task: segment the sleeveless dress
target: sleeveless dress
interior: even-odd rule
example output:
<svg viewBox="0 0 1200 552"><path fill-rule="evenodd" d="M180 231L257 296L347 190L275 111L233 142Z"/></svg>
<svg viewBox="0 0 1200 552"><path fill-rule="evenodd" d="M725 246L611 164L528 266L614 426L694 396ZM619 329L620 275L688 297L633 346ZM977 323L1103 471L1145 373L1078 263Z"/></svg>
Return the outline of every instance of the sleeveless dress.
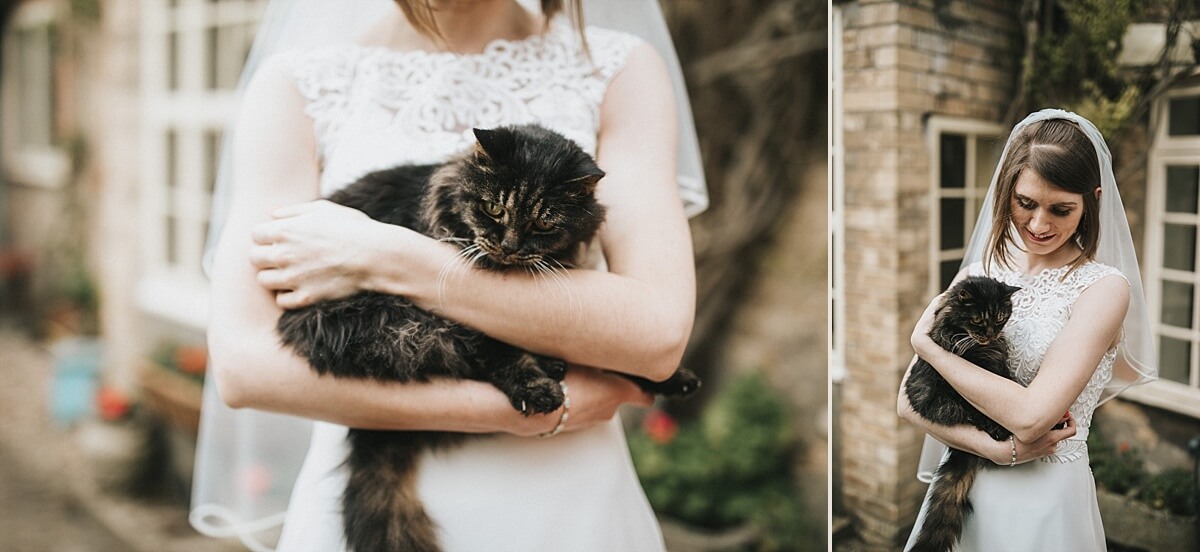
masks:
<svg viewBox="0 0 1200 552"><path fill-rule="evenodd" d="M321 191L325 196L371 170L402 164L438 163L474 144L473 127L488 128L507 124L538 123L561 133L595 155L603 95L639 38L595 27L586 30L592 61L581 55L575 31L560 18L543 34L521 40L492 42L481 54L406 52L350 45L285 57L314 122L321 163ZM439 527L440 541L446 551L663 551L661 531L635 474L619 419L589 429L540 440L506 435L482 436L447 450L426 453L420 460L417 487L426 510ZM340 497L346 482L347 427L316 421L309 450L294 488L278 548L279 552L336 552L344 549Z"/></svg>
<svg viewBox="0 0 1200 552"><path fill-rule="evenodd" d="M1081 393L1069 409L1077 423L1077 435L1059 443L1055 454L1012 467L998 466L980 471L969 494L974 511L965 524L957 550L965 552L1105 551L1106 547L1086 443L1094 412L1106 383L1111 379L1117 352L1114 348L1105 354ZM1092 261L1080 267L1062 279L1069 267L1049 268L1031 277L1007 268L993 267L992 273L984 274L980 262L967 267L969 275L986 275L1023 289L1013 294L1013 312L1003 332L1010 346L1009 371L1026 386L1033 380L1050 345L1069 319L1074 302L1085 289L1105 276L1114 275L1125 277L1115 268ZM927 493L906 548L911 548L923 524L930 498Z"/></svg>

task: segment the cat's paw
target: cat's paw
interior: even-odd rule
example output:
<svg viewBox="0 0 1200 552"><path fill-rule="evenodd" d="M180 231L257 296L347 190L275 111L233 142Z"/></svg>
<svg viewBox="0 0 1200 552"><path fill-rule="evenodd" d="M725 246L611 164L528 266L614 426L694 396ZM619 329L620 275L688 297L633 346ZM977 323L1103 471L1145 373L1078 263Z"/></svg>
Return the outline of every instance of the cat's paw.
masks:
<svg viewBox="0 0 1200 552"><path fill-rule="evenodd" d="M527 416L537 413L549 413L558 410L562 405L564 398L560 384L556 381L548 378L538 378L527 381L509 395L510 401L514 408Z"/></svg>
<svg viewBox="0 0 1200 552"><path fill-rule="evenodd" d="M642 388L649 392L669 397L686 398L695 394L703 385L702 380L695 374L689 370L684 368L680 368L669 378L661 382L648 382Z"/></svg>

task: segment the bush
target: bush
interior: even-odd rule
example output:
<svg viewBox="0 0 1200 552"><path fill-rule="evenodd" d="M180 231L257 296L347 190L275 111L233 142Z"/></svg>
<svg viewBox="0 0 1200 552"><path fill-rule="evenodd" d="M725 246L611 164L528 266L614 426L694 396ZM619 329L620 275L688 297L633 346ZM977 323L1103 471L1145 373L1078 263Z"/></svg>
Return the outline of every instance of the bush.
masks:
<svg viewBox="0 0 1200 552"><path fill-rule="evenodd" d="M759 373L733 380L695 421L678 426L664 413L655 410L647 415L640 431L634 431L629 437L631 452L649 501L659 514L701 528L720 530L750 523L759 528L761 537L753 549L763 551L800 549L804 541L798 490L793 471L797 441L786 404Z"/></svg>

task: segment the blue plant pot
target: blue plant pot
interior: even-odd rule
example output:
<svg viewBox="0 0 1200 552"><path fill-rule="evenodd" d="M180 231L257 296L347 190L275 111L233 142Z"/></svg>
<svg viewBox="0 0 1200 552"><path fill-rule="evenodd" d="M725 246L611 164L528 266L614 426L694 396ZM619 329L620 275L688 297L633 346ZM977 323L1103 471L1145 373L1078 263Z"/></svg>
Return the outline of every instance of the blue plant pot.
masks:
<svg viewBox="0 0 1200 552"><path fill-rule="evenodd" d="M49 406L51 417L58 425L65 427L94 412L95 398L103 351L102 342L95 338L73 337L60 340L51 347L51 352L55 359L55 372L51 384Z"/></svg>

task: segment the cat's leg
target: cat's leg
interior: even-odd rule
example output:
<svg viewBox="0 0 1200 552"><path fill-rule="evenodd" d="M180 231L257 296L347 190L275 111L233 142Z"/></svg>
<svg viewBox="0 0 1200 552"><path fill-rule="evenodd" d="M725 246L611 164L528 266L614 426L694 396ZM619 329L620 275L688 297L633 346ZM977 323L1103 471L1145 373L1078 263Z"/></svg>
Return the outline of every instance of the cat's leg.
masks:
<svg viewBox="0 0 1200 552"><path fill-rule="evenodd" d="M685 368L680 368L666 380L659 382L640 377L624 374L627 378L634 382L642 389L648 393L670 397L689 397L698 391L702 386L702 381L696 374Z"/></svg>
<svg viewBox="0 0 1200 552"><path fill-rule="evenodd" d="M565 373L565 363L560 360L541 357L493 340L481 360L482 378L491 383L507 395L514 408L526 415L553 412L562 405L564 398L559 382ZM552 377L543 370L543 363L556 377Z"/></svg>

